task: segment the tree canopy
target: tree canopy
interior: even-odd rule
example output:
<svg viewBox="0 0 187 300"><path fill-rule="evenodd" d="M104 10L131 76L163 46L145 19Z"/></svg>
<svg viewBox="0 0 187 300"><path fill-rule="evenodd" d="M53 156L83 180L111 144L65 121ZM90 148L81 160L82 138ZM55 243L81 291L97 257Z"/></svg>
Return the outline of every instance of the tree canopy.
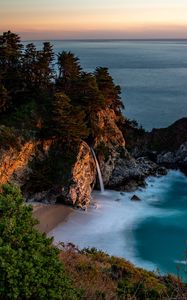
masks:
<svg viewBox="0 0 187 300"><path fill-rule="evenodd" d="M37 221L32 218L32 207L24 204L22 196L19 189L8 185L4 185L0 194L0 299L6 300L7 299L34 299L38 300L55 299L68 300L79 299L80 292L74 289L71 281L65 273L63 265L59 259L59 250L52 245L52 239L47 237L43 234L39 233L35 228Z"/></svg>
<svg viewBox="0 0 187 300"><path fill-rule="evenodd" d="M36 124L34 130L41 129L41 134L50 137L56 135L60 136L65 140L69 142L75 139L85 139L94 137L96 129L97 115L99 111L108 107L114 109L117 114L120 114L123 107L120 96L120 90L119 86L115 85L111 76L106 68L98 68L92 73L84 72L80 64L79 58L75 56L72 52L62 51L55 57L52 45L48 42L43 42L43 46L40 50L32 43L23 46L18 35L9 31L0 35L0 114L13 114L12 120L19 115L19 120L23 119L21 127L27 126L28 122L25 114L29 107L35 108L37 110L32 112L34 119L30 124Z"/></svg>

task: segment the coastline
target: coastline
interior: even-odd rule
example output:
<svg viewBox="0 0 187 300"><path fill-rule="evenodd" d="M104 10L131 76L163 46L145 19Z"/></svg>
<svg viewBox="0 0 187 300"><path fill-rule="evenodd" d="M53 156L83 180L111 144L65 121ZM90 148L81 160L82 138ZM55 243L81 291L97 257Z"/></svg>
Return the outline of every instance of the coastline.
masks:
<svg viewBox="0 0 187 300"><path fill-rule="evenodd" d="M59 224L66 221L71 213L74 211L73 208L60 204L44 204L40 203L38 204L34 204L33 207L33 217L37 219L40 223L35 227L41 232L46 233L46 234L52 230Z"/></svg>
<svg viewBox="0 0 187 300"><path fill-rule="evenodd" d="M176 260L183 277L182 263L183 265L183 255L185 251L185 206L185 192L187 188L184 184L187 180L184 174L179 171L172 170L165 176L157 177L151 176L146 179L147 183L146 187L137 189L136 192L129 192L123 193L119 191L107 190L102 194L98 191L94 191L92 195L97 204L97 210L93 207L89 207L87 211L76 210L74 214L70 215L67 222L54 228L49 234L54 240L54 244L58 245L62 240L65 244L70 242L74 244L80 249L94 247L111 255L124 258L141 268L151 271L159 269L161 274L166 274L168 272L176 274ZM140 201L130 201L134 193L142 200ZM173 247L173 241L179 246ZM176 184L179 185L179 190L176 190ZM177 233L175 236L174 229ZM175 199L178 199L177 204Z"/></svg>

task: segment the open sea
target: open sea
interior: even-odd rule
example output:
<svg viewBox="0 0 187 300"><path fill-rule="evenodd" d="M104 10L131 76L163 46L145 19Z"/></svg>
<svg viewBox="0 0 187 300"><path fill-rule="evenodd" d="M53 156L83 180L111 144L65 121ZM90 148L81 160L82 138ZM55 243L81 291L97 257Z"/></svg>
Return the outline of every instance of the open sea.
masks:
<svg viewBox="0 0 187 300"><path fill-rule="evenodd" d="M54 236L55 242L64 241L70 241L82 247L96 247L114 255L125 257L138 266L153 270L159 269L161 273L173 272L184 276L186 265L186 259L185 255L187 236L187 178L180 171L170 171L166 176L158 178L147 178L147 188L139 190L135 193L143 200L135 203L130 200L132 193L121 193L113 191L107 191L103 194L97 191L93 193L94 200L97 204L97 208L91 207L85 212L77 210L71 214L66 223L60 224L49 234ZM54 46L55 53L65 50L71 51L79 57L81 64L86 71L93 71L98 66L108 67L116 83L122 87L122 96L125 106L124 114L131 119L136 119L147 131L153 128L165 127L180 118L187 116L187 41L179 41L51 41ZM41 41L36 41L37 47L41 47Z"/></svg>
<svg viewBox="0 0 187 300"><path fill-rule="evenodd" d="M122 98L125 105L125 114L128 118L135 119L145 128L149 129L167 126L178 119L187 115L187 41L183 40L179 41L101 41L50 41L54 46L54 50L56 54L64 50L72 52L80 58L80 63L85 70L91 72L98 66L108 67L116 83L120 85L122 89ZM40 48L42 44L41 40L33 42Z"/></svg>

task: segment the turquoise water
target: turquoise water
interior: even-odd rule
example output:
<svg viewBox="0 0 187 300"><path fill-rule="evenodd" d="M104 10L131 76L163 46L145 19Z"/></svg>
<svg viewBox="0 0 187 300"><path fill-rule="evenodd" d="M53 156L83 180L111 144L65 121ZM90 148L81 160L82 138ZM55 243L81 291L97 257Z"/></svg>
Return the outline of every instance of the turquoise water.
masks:
<svg viewBox="0 0 187 300"><path fill-rule="evenodd" d="M150 216L141 222L134 232L134 237L136 241L136 248L139 255L143 260L151 261L155 265L164 272L172 272L181 274L185 268L186 260L185 250L187 250L187 178L178 172L171 176L167 176L160 185L159 188L158 200L149 203L152 207L159 208L164 212L171 212L167 215L160 215Z"/></svg>
<svg viewBox="0 0 187 300"><path fill-rule="evenodd" d="M138 120L146 129L151 129L154 127L165 127L180 118L186 116L187 110L187 41L91 41L50 41L54 46L55 54L64 50L71 51L79 57L82 65L87 71L92 71L98 66L102 66L109 67L111 73L114 78L116 83L120 85L122 89L122 96L125 106L125 115L130 118ZM42 42L38 41L36 43L39 49L41 46Z"/></svg>
<svg viewBox="0 0 187 300"><path fill-rule="evenodd" d="M97 208L91 206L87 212L76 211L71 215L65 224L60 224L49 234L54 236L56 244L60 241L69 242L71 241L80 247L95 247L103 250L112 255L120 256L129 260L138 266L151 270L155 270L159 269L161 273L166 273L171 272L178 274L178 265L180 268L180 275L184 277L185 259L185 253L187 237L187 178L180 171L170 171L167 176L156 178L149 178L147 181L147 188L139 190L135 193L141 198L141 202L134 202L130 200L133 193L123 193L112 191L107 191L102 195L98 192L94 192L93 195Z"/></svg>

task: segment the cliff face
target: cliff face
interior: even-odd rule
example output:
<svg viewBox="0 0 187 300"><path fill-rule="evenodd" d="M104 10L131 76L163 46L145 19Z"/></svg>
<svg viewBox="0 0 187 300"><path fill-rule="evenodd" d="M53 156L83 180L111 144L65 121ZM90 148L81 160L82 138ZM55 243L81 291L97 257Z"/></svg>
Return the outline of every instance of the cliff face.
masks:
<svg viewBox="0 0 187 300"><path fill-rule="evenodd" d="M96 174L96 169L95 162L92 155L91 151L88 145L84 142L82 142L79 147L79 151L78 151L75 164L72 167L71 177L69 186L64 188L63 192L64 198L66 203L72 204L81 207L87 206L90 202L91 197L91 193L95 182Z"/></svg>
<svg viewBox="0 0 187 300"><path fill-rule="evenodd" d="M112 148L125 147L125 141L122 133L116 124L118 120L118 118L115 113L114 110L107 108L107 109L99 111L97 114L97 124L98 130L100 133L95 139L94 147L95 146L96 147L102 143Z"/></svg>
<svg viewBox="0 0 187 300"><path fill-rule="evenodd" d="M22 142L17 148L13 145L5 148L1 146L0 151L0 184L4 184L8 182L19 185L23 189L25 196L28 201L37 201L54 202L58 199L68 204L82 206L89 204L91 197L91 193L96 176L96 170L95 163L88 145L84 142L79 144L72 156L73 158L71 162L68 162L68 171L65 163L63 163L61 170L62 175L69 172L68 179L64 182L64 177L58 172L57 167L61 160L65 155L62 145L59 143L57 148L53 140L42 141L30 140L26 142ZM55 184L54 180L51 184L51 174L45 173L46 168L50 161L50 166L55 164L56 178L59 177L59 181ZM36 187L36 183L35 174L42 173L42 168L44 168L43 172L43 176L38 179L42 181L42 177L48 183L46 188L44 187L43 182L38 182L42 189Z"/></svg>
<svg viewBox="0 0 187 300"><path fill-rule="evenodd" d="M94 148L96 149L99 162L104 183L105 186L108 186L109 182L118 160L120 156L120 152L125 151L125 140L122 133L116 124L118 118L115 113L112 109L106 109L98 112L97 117L97 125L100 133L95 139Z"/></svg>
<svg viewBox="0 0 187 300"><path fill-rule="evenodd" d="M0 184L8 182L15 183L22 187L27 200L37 201L62 202L72 205L82 207L86 206L90 203L91 197L91 192L95 184L97 176L95 162L89 147L87 143L83 141L71 146L71 149L58 140L54 141L50 140L43 141L29 140L20 144L17 149L14 145L7 147L0 147ZM184 142L178 149L174 144L175 151L162 151L156 153L154 159L149 159L147 155L149 142L154 140L153 147L158 140L162 140L162 133L165 138L171 139L167 136L168 130L159 132L159 139L151 134L152 138L145 143L144 147L140 147L141 151L138 155L138 145L136 145L136 155L135 156L127 151L124 135L117 125L118 117L112 109L106 109L98 112L96 117L97 133L93 144L100 166L105 187L120 190L133 190L140 186L144 185L146 177L150 175L162 175L166 173L166 169L158 165L175 166L180 166L186 170L187 166L186 158L187 156L187 146ZM171 126L173 134L171 140L171 146L173 143L176 126ZM147 140L147 133L144 134L143 140ZM181 126L181 121L176 123L178 127L177 128ZM187 138L182 134L182 140ZM177 145L181 142L177 138ZM127 145L128 143L128 134L127 136Z"/></svg>
<svg viewBox="0 0 187 300"><path fill-rule="evenodd" d="M187 173L187 142L183 144L175 151L173 151L163 152L157 155L157 163L160 164L164 165L171 168L180 168L186 175Z"/></svg>
<svg viewBox="0 0 187 300"><path fill-rule="evenodd" d="M101 131L101 135L98 136L95 140L95 146L97 153L98 158L103 176L103 180L106 187L114 189L123 190L132 190L136 189L140 185L144 185L145 179L147 176L161 174L165 173L165 169L159 168L157 164L145 158L136 159L130 155L126 148L126 142L123 135L121 131L117 125L118 117L113 110L107 109L98 113L98 120L97 124Z"/></svg>
<svg viewBox="0 0 187 300"><path fill-rule="evenodd" d="M29 166L29 165L36 157L41 160L46 156L49 150L52 141L46 141L42 143L34 140L31 140L20 146L20 149L16 149L15 147L9 147L7 150L3 149L0 150L0 183L3 184L7 182L11 182L18 185L22 186L29 176L32 171Z"/></svg>
<svg viewBox="0 0 187 300"><path fill-rule="evenodd" d="M178 168L187 173L187 118L183 118L178 120L166 128L154 129L150 132L147 132L140 136L132 146L131 149L131 153L134 157L147 156L152 160L158 164L164 166L168 168ZM128 136L128 132L126 135Z"/></svg>

